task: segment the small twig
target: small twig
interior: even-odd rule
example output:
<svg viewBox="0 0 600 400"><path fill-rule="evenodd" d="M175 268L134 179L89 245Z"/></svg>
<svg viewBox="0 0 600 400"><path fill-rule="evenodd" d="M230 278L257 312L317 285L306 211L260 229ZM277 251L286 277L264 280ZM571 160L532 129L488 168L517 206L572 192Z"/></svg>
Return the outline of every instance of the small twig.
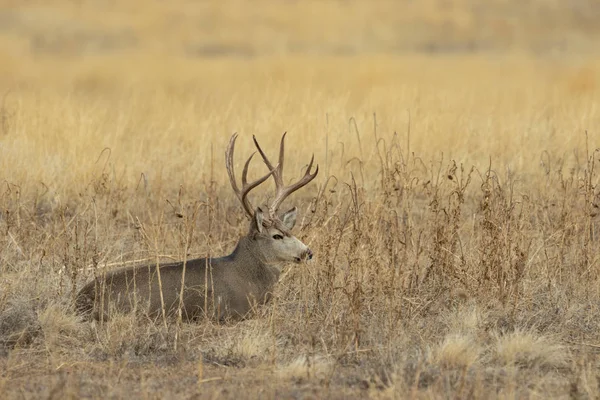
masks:
<svg viewBox="0 0 600 400"><path fill-rule="evenodd" d="M565 342L571 344L575 345L584 346L600 349L600 345L581 342L576 342L565 340Z"/></svg>
<svg viewBox="0 0 600 400"><path fill-rule="evenodd" d="M25 257L25 255L22 249L18 243L17 242L12 233L9 230L8 234L12 242L15 246L19 253L24 257Z"/></svg>
<svg viewBox="0 0 600 400"><path fill-rule="evenodd" d="M200 383L198 384L214 381L222 380L225 378L221 377L212 377L214 378L209 378L203 379L197 382Z"/></svg>
<svg viewBox="0 0 600 400"><path fill-rule="evenodd" d="M103 268L107 268L115 266L123 266L131 264L140 264L146 262L152 261L157 258L153 256L154 257L149 257L137 259L126 261L119 261L107 263L102 263L101 265L97 265L95 268L99 269ZM167 258L175 261L179 261L179 257L165 254L158 254L161 259ZM91 270L95 266L92 264L88 265L88 266L78 269L79 272L83 272Z"/></svg>

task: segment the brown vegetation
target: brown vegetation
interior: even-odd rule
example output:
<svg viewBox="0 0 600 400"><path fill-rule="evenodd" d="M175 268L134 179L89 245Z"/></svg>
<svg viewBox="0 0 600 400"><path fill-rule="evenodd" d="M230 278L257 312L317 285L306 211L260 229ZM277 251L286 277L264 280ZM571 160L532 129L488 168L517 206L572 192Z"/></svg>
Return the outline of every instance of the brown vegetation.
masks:
<svg viewBox="0 0 600 400"><path fill-rule="evenodd" d="M390 55L393 22L384 19L371 37L367 26L353 24L347 29L366 40L350 54L331 51L331 43L358 43L341 28L371 11L393 18L387 9L350 1L348 18L338 17L346 2L324 3L320 17L332 21L322 41L302 22L285 29L304 46L282 45L283 52L266 51L275 45L258 26L252 35L229 29L242 48L252 47L250 56L189 56L183 38L195 36L193 18L207 11L191 6L159 13L159 2L128 22L129 1L115 8L95 9L94 3L57 7L50 18L47 9L12 7L1 37L0 166L0 398L132 397L343 398L355 397L410 398L599 397L600 391L600 300L599 183L600 65L592 55L583 56L584 38L596 38L595 26L585 24L595 5L580 1L566 12L559 4L534 1L528 7L539 7L571 41L566 44L580 53L567 58L550 51L541 54L526 43L547 40L542 22L529 25L517 18L498 26L515 33L518 54L499 45L486 54L472 50L440 55L417 53L409 46ZM299 178L312 152L321 169L318 178L288 203L300 207L296 235L314 251L314 261L283 270L273 301L252 319L235 323L158 321L141 314L117 315L107 322L83 322L72 310L76 292L92 277L120 266L227 254L248 228L243 212L229 185L222 152L234 131L242 136L239 153L251 152L250 134L259 134L267 154L275 154L281 133L288 130L286 178ZM436 25L432 42L449 26L462 26L461 36L446 36L462 44L475 35L473 2L463 1L450 10L433 1L407 13L418 26ZM57 47L35 48L34 33L59 32L61 27L116 34L118 24L131 28L100 51L66 53ZM314 10L291 1L295 15L282 4L247 13L270 27ZM219 18L244 18L238 1L210 15L218 27ZM499 2L492 15L508 15L517 2ZM504 43L506 35L496 32L489 36L490 43ZM169 25L157 15L181 16ZM248 175L263 176L265 166L255 167ZM210 31L211 41L230 40ZM267 187L256 196L267 202Z"/></svg>

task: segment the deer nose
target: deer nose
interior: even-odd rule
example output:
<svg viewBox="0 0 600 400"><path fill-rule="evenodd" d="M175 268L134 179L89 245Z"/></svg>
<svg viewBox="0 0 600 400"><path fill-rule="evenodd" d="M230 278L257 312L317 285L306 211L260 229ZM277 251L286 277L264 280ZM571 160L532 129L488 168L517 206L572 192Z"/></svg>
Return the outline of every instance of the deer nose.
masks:
<svg viewBox="0 0 600 400"><path fill-rule="evenodd" d="M310 260L313 258L313 252L309 249L307 249L306 253L306 257L309 261Z"/></svg>

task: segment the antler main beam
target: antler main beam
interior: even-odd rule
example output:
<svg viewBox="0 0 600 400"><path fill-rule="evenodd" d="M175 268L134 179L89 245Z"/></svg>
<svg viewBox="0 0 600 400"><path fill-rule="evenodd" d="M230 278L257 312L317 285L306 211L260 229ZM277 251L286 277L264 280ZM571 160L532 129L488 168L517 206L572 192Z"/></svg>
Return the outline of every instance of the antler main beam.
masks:
<svg viewBox="0 0 600 400"><path fill-rule="evenodd" d="M275 216L279 206L289 195L306 185L316 177L318 173L318 165L316 165L315 171L311 175L311 171L314 160L314 153L312 156L309 164L304 176L297 182L288 186L284 186L283 175L284 153L286 132L282 136L280 144L279 161L278 165L274 167L259 145L255 135L253 139L256 147L268 168L270 169L276 185L276 193L274 199L269 208L269 212L271 216Z"/></svg>
<svg viewBox="0 0 600 400"><path fill-rule="evenodd" d="M266 165L270 168L270 172L257 180L250 183L247 182L247 174L249 165L255 153L252 154L245 163L242 173L242 186L241 190L239 189L236 181L233 163L234 149L236 140L238 135L235 132L231 137L226 152L226 167L229 177L231 185L235 193L242 205L247 215L251 218L254 216L254 209L247 196L249 192L269 178L275 171L278 166L274 168L269 164Z"/></svg>

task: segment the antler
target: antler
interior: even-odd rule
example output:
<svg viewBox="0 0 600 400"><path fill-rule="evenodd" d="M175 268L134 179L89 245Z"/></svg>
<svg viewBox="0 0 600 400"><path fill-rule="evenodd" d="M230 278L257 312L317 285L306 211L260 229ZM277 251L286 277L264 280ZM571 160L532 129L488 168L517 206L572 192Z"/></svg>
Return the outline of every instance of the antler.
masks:
<svg viewBox="0 0 600 400"><path fill-rule="evenodd" d="M318 173L318 165L317 165L313 174L310 174L314 160L314 153L312 156L309 164L304 176L297 182L288 186L284 186L283 177L284 151L284 142L287 132L282 135L280 144L279 161L278 165L274 168L273 166L259 145L255 136L253 136L254 143L268 168L272 171L272 175L276 185L276 194L274 199L269 208L269 212L271 216L275 216L278 208L285 199L292 193L303 187L315 178Z"/></svg>
<svg viewBox="0 0 600 400"><path fill-rule="evenodd" d="M229 177L231 185L235 193L242 204L247 215L251 218L254 216L254 209L247 196L249 192L269 178L276 170L269 165L270 172L264 176L257 180L248 184L247 179L247 175L249 164L255 153L252 154L245 163L242 174L242 186L241 191L237 185L233 165L233 159L235 142L237 138L237 133L234 133L230 139L226 152L226 167Z"/></svg>

